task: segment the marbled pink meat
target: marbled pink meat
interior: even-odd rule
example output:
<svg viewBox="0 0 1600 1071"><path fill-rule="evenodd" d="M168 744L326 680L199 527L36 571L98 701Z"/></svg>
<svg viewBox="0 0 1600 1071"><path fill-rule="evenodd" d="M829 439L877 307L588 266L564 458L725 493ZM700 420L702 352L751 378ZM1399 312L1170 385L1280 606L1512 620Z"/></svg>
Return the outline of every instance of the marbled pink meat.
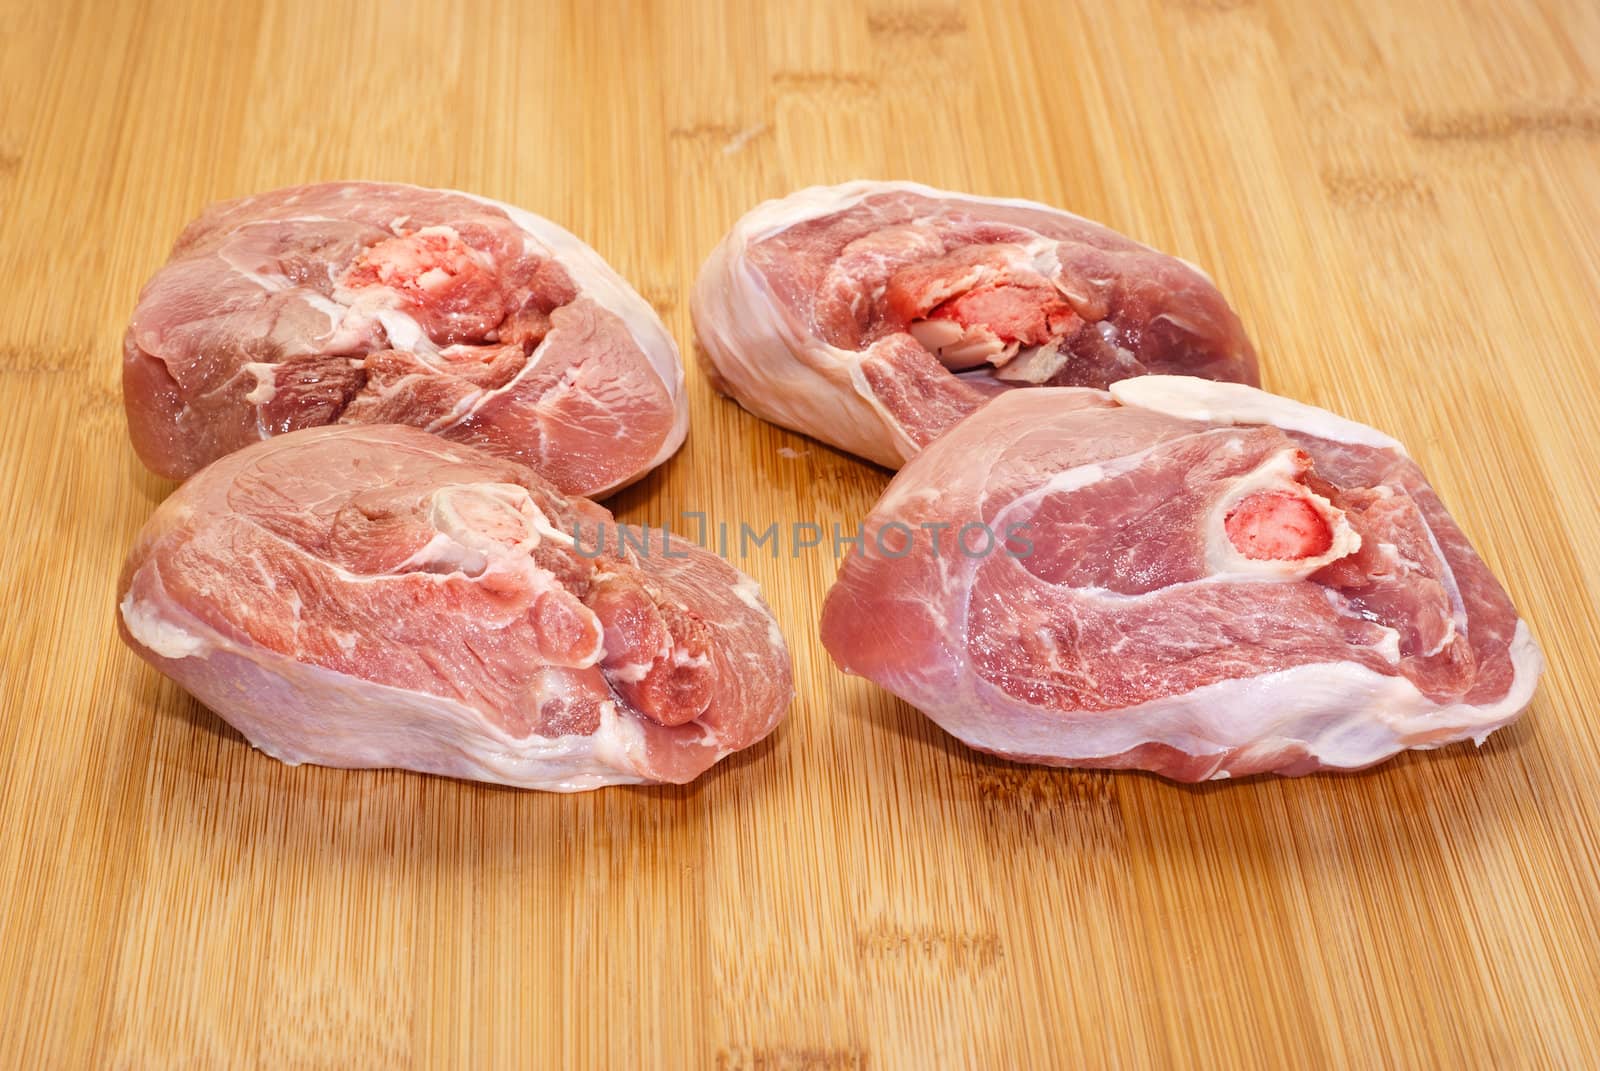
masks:
<svg viewBox="0 0 1600 1071"><path fill-rule="evenodd" d="M740 220L702 268L692 300L695 326L713 383L758 415L889 467L897 467L946 429L1006 389L1039 386L1097 386L1148 373L1171 373L1256 384L1256 356L1238 318L1202 271L1099 225L1045 205L944 192L909 183L860 182L808 189L758 207Z"/></svg>
<svg viewBox="0 0 1600 1071"><path fill-rule="evenodd" d="M124 348L124 394L132 442L143 461L160 475L181 479L233 450L276 434L330 423L405 423L527 463L568 493L596 495L631 482L671 455L683 441L688 419L678 349L653 311L592 249L547 219L470 195L395 184L349 182L288 188L214 206L183 231L167 263L146 285L127 332Z"/></svg>
<svg viewBox="0 0 1600 1071"><path fill-rule="evenodd" d="M1249 387L1183 377L1149 376L1118 382L1107 392L1071 388L1008 393L946 434L899 473L867 520L865 548L847 560L823 607L822 640L841 667L884 685L975 748L1041 764L1150 769L1179 780L1367 766L1404 749L1483 737L1516 717L1531 698L1543 661L1510 600L1399 444L1367 427Z"/></svg>
<svg viewBox="0 0 1600 1071"><path fill-rule="evenodd" d="M287 762L347 767L394 767L552 790L580 790L611 783L691 780L724 756L759 741L778 724L792 696L790 656L754 582L708 551L653 533L616 527L602 506L564 495L525 466L403 426L329 427L296 431L237 451L196 474L159 508L136 543L122 576L118 624L133 649L240 730L255 746Z"/></svg>

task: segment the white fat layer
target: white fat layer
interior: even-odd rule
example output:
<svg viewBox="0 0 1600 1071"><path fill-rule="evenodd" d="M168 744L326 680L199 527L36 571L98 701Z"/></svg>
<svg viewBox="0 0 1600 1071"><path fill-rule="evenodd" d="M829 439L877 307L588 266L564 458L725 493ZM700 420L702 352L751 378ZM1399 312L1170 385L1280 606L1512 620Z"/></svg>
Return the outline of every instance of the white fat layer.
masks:
<svg viewBox="0 0 1600 1071"><path fill-rule="evenodd" d="M1122 405L1155 411L1183 419L1219 424L1268 425L1333 441L1392 450L1404 455L1406 449L1396 440L1376 430L1322 409L1241 384L1220 382L1184 376L1148 375L1119 381L1110 386L1109 393Z"/></svg>
<svg viewBox="0 0 1600 1071"><path fill-rule="evenodd" d="M1204 523L1207 565L1213 574L1220 576L1248 575L1286 579L1306 577L1327 565L1359 550L1362 540L1342 511L1324 497L1316 494L1293 479L1300 471L1295 459L1296 450L1288 449L1269 456L1258 467L1236 481L1213 507ZM1239 503L1250 496L1261 492L1279 492L1291 495L1309 504L1330 528L1332 540L1328 550L1318 556L1288 560L1249 558L1235 548L1226 530L1226 517Z"/></svg>
<svg viewBox="0 0 1600 1071"><path fill-rule="evenodd" d="M1069 763L1109 759L1147 743L1165 744L1189 756L1215 756L1219 766L1209 777L1227 776L1229 761L1245 766L1253 757L1301 747L1321 766L1342 769L1365 768L1408 748L1431 748L1469 738L1479 743L1515 718L1531 701L1544 660L1525 623L1519 620L1509 651L1515 674L1505 695L1485 705L1435 703L1404 677L1379 673L1355 662L1318 663L1248 678L1220 681L1188 692L1113 711L1067 713L1035 707L1008 696L968 673L957 687L924 688L925 682L898 680L886 683L958 738L984 750Z"/></svg>
<svg viewBox="0 0 1600 1071"><path fill-rule="evenodd" d="M744 408L769 421L805 433L819 426L833 429L831 438L843 449L894 468L914 451L914 445L885 423L886 416L863 395L857 380L860 355L823 344L806 325L796 321L747 258L747 229L742 219L715 249L699 273L691 298L692 316L698 339L727 390Z"/></svg>
<svg viewBox="0 0 1600 1071"><path fill-rule="evenodd" d="M646 748L640 728L607 700L600 705L600 725L592 735L512 737L477 711L454 701L382 686L296 663L309 676L319 678L319 694L325 696L332 687L326 679L340 677L345 695L324 704L321 716L329 724L343 725L337 739L285 740L280 727L250 720L200 695L201 700L221 713L260 751L291 766L306 763L343 768L403 768L546 791L579 792L615 784L639 784L650 780L639 772ZM398 739L392 729L364 728L377 714L421 731Z"/></svg>
<svg viewBox="0 0 1600 1071"><path fill-rule="evenodd" d="M157 664L198 699L238 729L255 748L290 765L309 763L341 768L399 768L557 792L576 792L612 785L650 782L645 735L636 721L607 700L600 705L600 726L593 735L513 736L486 718L481 711L456 700L375 683L302 662L223 636L168 598L160 605L135 604L126 596L121 609L133 640L167 664Z"/></svg>
<svg viewBox="0 0 1600 1071"><path fill-rule="evenodd" d="M205 639L163 619L155 607L143 602L135 602L130 590L120 603L121 615L130 635L143 646L168 659L183 659L202 653L209 647Z"/></svg>

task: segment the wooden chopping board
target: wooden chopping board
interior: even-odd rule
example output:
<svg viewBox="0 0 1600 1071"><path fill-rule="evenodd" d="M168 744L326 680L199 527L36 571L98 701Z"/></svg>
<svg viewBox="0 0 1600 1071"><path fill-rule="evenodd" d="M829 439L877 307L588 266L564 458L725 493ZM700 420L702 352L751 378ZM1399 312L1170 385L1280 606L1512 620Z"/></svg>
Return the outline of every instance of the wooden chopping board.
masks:
<svg viewBox="0 0 1600 1071"><path fill-rule="evenodd" d="M1600 7L1550 0L1501 4L1168 0L1071 6L1058 3L563 3L0 3L0 497L5 504L0 770L0 1066L49 1068L562 1066L772 1069L1167 1066L1578 1067L1600 1050L1600 737L1599 584ZM1041 770L973 755L880 690L834 671L814 634L833 554L746 558L790 636L801 694L776 736L691 786L553 796L393 772L288 768L267 758L119 645L113 627L114 579L131 538L172 485L144 472L127 444L119 394L120 336L140 285L206 201L334 176L467 188L553 216L590 241L656 305L689 354L688 290L700 262L732 220L757 201L809 183L887 176L1061 204L1207 266L1255 334L1269 387L1384 428L1406 441L1542 639L1551 666L1529 716L1485 745L1406 756L1367 774L1178 787L1147 776ZM885 473L748 417L691 370L692 437L673 462L611 503L627 521L856 522L886 483Z"/></svg>

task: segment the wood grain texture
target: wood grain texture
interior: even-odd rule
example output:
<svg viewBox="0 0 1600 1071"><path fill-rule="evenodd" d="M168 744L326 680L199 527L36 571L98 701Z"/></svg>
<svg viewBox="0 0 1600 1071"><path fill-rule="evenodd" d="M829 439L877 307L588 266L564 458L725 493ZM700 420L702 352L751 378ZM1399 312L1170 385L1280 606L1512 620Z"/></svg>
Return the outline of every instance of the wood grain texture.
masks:
<svg viewBox="0 0 1600 1071"><path fill-rule="evenodd" d="M780 1069L1153 1066L1577 1067L1600 1051L1600 668L1595 657L1599 611L1600 7L1561 0L1297 3L1293 0L1131 0L1125 3L658 3L137 3L0 0L0 497L10 529L1 547L0 1066L60 1068L566 1066ZM1207 266L1254 331L1269 387L1385 428L1408 443L1543 640L1551 667L1529 716L1485 746L1406 756L1371 773L1181 788L1145 776L1036 770L970 754L901 703L832 669L814 634L834 557L749 558L793 645L801 694L777 735L693 785L553 797L394 772L291 769L269 760L119 645L112 625L115 576L131 537L172 486L143 471L127 443L120 404L119 338L140 286L202 204L292 182L357 176L466 188L550 215L589 240L655 304L688 352L688 290L702 257L745 208L804 184L878 176L1058 203ZM683 509L726 521L855 523L887 481L884 473L750 418L691 373L692 437L678 458L612 503L625 520L672 523Z"/></svg>

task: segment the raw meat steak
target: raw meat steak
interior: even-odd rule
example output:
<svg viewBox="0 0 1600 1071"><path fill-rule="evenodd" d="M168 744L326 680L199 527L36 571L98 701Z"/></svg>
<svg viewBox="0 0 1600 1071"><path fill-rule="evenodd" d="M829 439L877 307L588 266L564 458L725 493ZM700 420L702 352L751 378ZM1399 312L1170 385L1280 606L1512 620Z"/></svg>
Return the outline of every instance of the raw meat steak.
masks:
<svg viewBox="0 0 1600 1071"><path fill-rule="evenodd" d="M974 748L1023 760L1058 765L1148 769L1178 780L1365 767L1406 749L1486 737L1528 705L1543 664L1537 646L1507 596L1398 443L1367 427L1249 387L1183 377L1149 376L1120 382L1106 392L1073 388L1008 393L942 437L898 474L866 522L864 549L849 557L823 608L822 640L840 666L884 685Z"/></svg>
<svg viewBox="0 0 1600 1071"><path fill-rule="evenodd" d="M616 526L603 507L562 494L527 467L411 428L392 426L307 428L235 452L194 476L158 509L129 557L121 583L120 628L134 650L241 731L256 747L286 762L358 768L395 767L534 788L573 792L618 782L688 782L724 756L759 741L777 725L792 696L790 656L755 583L709 552L658 533Z"/></svg>
<svg viewBox="0 0 1600 1071"><path fill-rule="evenodd" d="M691 308L708 373L717 387L756 415L895 469L950 426L1010 387L1105 385L1145 373L1176 373L1257 384L1256 356L1238 318L1201 270L1085 219L1039 204L945 192L909 183L858 182L807 189L758 207L740 220L702 267Z"/></svg>
<svg viewBox="0 0 1600 1071"><path fill-rule="evenodd" d="M124 393L131 438L142 460L158 474L181 479L235 449L282 432L333 423L404 423L529 464L567 493L597 495L629 483L669 457L686 437L687 409L678 350L654 311L589 247L547 219L471 195L395 184L345 182L294 187L213 206L184 230L167 264L146 284L124 343Z"/></svg>

